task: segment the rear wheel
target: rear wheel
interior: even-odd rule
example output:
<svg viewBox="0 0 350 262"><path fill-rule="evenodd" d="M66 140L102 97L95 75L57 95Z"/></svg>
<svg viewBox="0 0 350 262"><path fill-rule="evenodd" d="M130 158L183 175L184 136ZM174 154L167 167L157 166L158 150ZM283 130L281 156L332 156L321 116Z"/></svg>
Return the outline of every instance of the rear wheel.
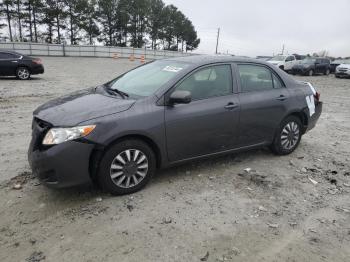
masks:
<svg viewBox="0 0 350 262"><path fill-rule="evenodd" d="M271 146L272 151L276 154L281 155L286 155L292 153L296 149L300 142L302 133L302 124L299 118L294 116L289 116L281 122L280 126L276 134L273 142Z"/></svg>
<svg viewBox="0 0 350 262"><path fill-rule="evenodd" d="M99 165L98 180L103 189L114 195L119 195L132 193L137 191L144 187L154 173L156 168L156 159L153 151L147 144L140 140L132 139L122 141L114 145L106 151Z"/></svg>
<svg viewBox="0 0 350 262"><path fill-rule="evenodd" d="M30 72L28 68L24 67L19 67L18 69L17 67L16 74L17 78L21 80L26 80L30 78Z"/></svg>

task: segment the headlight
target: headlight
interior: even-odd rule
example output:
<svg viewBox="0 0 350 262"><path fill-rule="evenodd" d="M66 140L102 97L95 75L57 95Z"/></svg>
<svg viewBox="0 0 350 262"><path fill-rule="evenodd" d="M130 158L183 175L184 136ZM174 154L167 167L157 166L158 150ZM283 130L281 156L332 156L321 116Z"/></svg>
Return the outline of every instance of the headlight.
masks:
<svg viewBox="0 0 350 262"><path fill-rule="evenodd" d="M43 140L42 144L45 145L53 145L62 143L68 141L87 136L89 134L95 129L96 125L90 125L88 126L82 126L67 128L52 128L48 131Z"/></svg>

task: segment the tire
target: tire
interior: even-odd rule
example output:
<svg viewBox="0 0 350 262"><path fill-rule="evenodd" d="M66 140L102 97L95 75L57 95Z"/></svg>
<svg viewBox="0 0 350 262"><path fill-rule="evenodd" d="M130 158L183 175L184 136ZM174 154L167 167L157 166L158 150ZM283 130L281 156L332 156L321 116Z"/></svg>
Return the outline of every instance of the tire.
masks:
<svg viewBox="0 0 350 262"><path fill-rule="evenodd" d="M103 190L115 195L120 195L133 193L143 188L149 181L155 172L156 168L156 158L154 152L147 144L140 140L134 139L124 140L111 146L104 154L100 162L98 170L97 179Z"/></svg>
<svg viewBox="0 0 350 262"><path fill-rule="evenodd" d="M16 77L21 80L28 80L30 77L30 72L28 68L26 67L18 67L16 70Z"/></svg>
<svg viewBox="0 0 350 262"><path fill-rule="evenodd" d="M282 121L275 135L274 141L270 147L273 152L278 155L286 155L292 153L298 146L300 142L302 134L302 125L301 120L297 117L293 116L289 116ZM291 129L292 133L289 132Z"/></svg>
<svg viewBox="0 0 350 262"><path fill-rule="evenodd" d="M340 78L340 76L336 75L335 76L336 78Z"/></svg>
<svg viewBox="0 0 350 262"><path fill-rule="evenodd" d="M314 75L314 71L312 70L311 69L308 73L308 76L313 76Z"/></svg>
<svg viewBox="0 0 350 262"><path fill-rule="evenodd" d="M328 69L327 69L324 74L328 76L330 74L330 70Z"/></svg>

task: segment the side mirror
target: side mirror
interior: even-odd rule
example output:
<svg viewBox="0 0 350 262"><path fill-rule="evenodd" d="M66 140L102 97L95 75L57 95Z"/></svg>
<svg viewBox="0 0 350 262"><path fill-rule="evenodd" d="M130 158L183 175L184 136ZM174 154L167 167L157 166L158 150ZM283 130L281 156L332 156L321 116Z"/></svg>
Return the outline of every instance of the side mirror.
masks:
<svg viewBox="0 0 350 262"><path fill-rule="evenodd" d="M191 93L189 91L185 91L177 90L172 93L169 98L169 104L173 105L174 104L187 104L191 102Z"/></svg>

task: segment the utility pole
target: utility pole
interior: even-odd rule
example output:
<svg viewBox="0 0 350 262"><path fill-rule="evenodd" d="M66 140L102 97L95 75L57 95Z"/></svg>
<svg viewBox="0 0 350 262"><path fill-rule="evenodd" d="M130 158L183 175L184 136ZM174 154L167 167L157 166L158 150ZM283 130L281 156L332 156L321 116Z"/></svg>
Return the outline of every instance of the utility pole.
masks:
<svg viewBox="0 0 350 262"><path fill-rule="evenodd" d="M285 45L283 43L282 52L281 54L283 55L284 53Z"/></svg>
<svg viewBox="0 0 350 262"><path fill-rule="evenodd" d="M215 54L218 54L218 48L219 40L220 32L220 28L218 28L217 35L216 51Z"/></svg>

